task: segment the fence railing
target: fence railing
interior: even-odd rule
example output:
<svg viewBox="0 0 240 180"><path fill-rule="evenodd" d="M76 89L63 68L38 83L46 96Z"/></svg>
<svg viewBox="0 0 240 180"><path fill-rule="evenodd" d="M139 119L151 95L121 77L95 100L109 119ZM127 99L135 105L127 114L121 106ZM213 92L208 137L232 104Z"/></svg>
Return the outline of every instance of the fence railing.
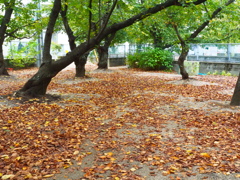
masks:
<svg viewBox="0 0 240 180"><path fill-rule="evenodd" d="M192 61L216 62L223 62L240 63L240 44L233 44L213 43L206 43L202 44L190 44L190 50L188 55L187 60ZM121 58L125 57L129 54L134 54L135 52L139 52L143 51L148 47L152 47L152 45L150 44L122 44L124 45L120 45L114 46L109 48L109 57L112 58ZM174 56L175 61L179 55L179 54L175 52Z"/></svg>
<svg viewBox="0 0 240 180"><path fill-rule="evenodd" d="M223 62L240 63L240 44L225 44L221 43L217 44L206 43L204 44L191 44L190 46L190 50L187 59L193 61L213 62Z"/></svg>

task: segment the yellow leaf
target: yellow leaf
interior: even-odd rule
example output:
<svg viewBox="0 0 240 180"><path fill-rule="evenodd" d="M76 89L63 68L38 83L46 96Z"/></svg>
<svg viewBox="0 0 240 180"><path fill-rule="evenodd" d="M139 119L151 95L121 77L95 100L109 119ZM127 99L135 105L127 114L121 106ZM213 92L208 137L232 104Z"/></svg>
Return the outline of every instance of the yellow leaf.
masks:
<svg viewBox="0 0 240 180"><path fill-rule="evenodd" d="M15 176L11 174L9 175L4 175L2 176L2 180L4 180L9 179L14 177Z"/></svg>
<svg viewBox="0 0 240 180"><path fill-rule="evenodd" d="M9 156L7 155L2 155L1 157L5 159L9 159Z"/></svg>
<svg viewBox="0 0 240 180"><path fill-rule="evenodd" d="M186 136L190 139L194 139L194 136Z"/></svg>
<svg viewBox="0 0 240 180"><path fill-rule="evenodd" d="M25 177L25 179L29 179L32 178L32 174L30 173L28 173Z"/></svg>
<svg viewBox="0 0 240 180"><path fill-rule="evenodd" d="M4 176L2 175L4 174L0 173L0 177Z"/></svg>
<svg viewBox="0 0 240 180"><path fill-rule="evenodd" d="M104 153L105 156L107 156L107 158L111 158L113 154L112 152L107 152L109 153Z"/></svg>
<svg viewBox="0 0 240 180"><path fill-rule="evenodd" d="M7 127L2 127L2 129L6 130L7 129L9 128Z"/></svg>
<svg viewBox="0 0 240 180"><path fill-rule="evenodd" d="M111 162L115 161L117 159L113 158L110 158Z"/></svg>
<svg viewBox="0 0 240 180"><path fill-rule="evenodd" d="M54 176L54 174L49 174L42 177L47 178Z"/></svg>
<svg viewBox="0 0 240 180"><path fill-rule="evenodd" d="M79 154L79 151L76 151L72 154L76 155Z"/></svg>
<svg viewBox="0 0 240 180"><path fill-rule="evenodd" d="M200 153L200 156L208 158L212 157L207 153Z"/></svg>
<svg viewBox="0 0 240 180"><path fill-rule="evenodd" d="M70 166L66 164L63 165L64 169L66 169L70 167Z"/></svg>
<svg viewBox="0 0 240 180"><path fill-rule="evenodd" d="M133 172L137 170L134 168L129 169Z"/></svg>

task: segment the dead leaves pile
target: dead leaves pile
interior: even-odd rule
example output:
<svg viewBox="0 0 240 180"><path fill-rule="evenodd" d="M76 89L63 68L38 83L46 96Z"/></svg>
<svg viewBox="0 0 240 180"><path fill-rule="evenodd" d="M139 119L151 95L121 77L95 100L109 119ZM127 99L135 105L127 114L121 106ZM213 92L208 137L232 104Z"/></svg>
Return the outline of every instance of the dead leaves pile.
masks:
<svg viewBox="0 0 240 180"><path fill-rule="evenodd" d="M229 86L213 86L209 85L196 87L191 85L179 85L165 84L171 80L166 77L141 77L135 75L135 71L124 71L105 74L103 73L94 73L90 76L98 80L92 81L75 79L73 84L63 82L74 76L74 72L66 71L58 75L49 86L48 90L58 92L64 97L69 97L52 103L32 103L22 104L15 107L6 107L0 111L0 179L42 179L52 177L62 168L69 169L75 162L83 175L78 179L145 179L141 169L148 167L149 176L156 176L160 174L175 179L185 179L198 173L209 173L213 172L226 174L234 174L239 178L240 158L240 112L206 112L200 109L183 108L177 107L178 97L193 97L196 102L201 101L214 100L229 101L231 97L220 93L222 89L230 87L227 79L221 83ZM2 88L1 95L9 94L13 89L17 89L26 78L25 75L17 77L20 84L8 81L9 88ZM82 163L87 156L94 156L94 160L87 166ZM90 150L84 150L88 145ZM7 81L1 80L2 84ZM214 82L213 78L208 80Z"/></svg>

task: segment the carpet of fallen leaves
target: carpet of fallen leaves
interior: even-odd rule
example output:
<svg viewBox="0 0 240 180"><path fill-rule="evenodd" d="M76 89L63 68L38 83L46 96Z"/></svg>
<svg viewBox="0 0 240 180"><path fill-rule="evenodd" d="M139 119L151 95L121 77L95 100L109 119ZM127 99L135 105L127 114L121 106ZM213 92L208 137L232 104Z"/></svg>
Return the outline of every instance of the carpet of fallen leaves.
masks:
<svg viewBox="0 0 240 180"><path fill-rule="evenodd" d="M126 69L95 71L89 68L88 78L74 78L74 69L61 72L53 80L49 86L48 93L61 95L61 99L53 102L38 102L35 98L22 104L11 96L5 96L21 88L26 80L33 75L36 69L19 70L10 72L12 77L0 77L0 174L1 179L80 179L112 179L116 180L123 179L187 179L192 177L196 179L210 179L214 175L223 179L240 179L240 108L228 106L237 77L211 76L197 76L187 84L174 74L159 72L148 72ZM192 85L191 81L199 82L200 86ZM61 172L63 175L58 176L54 175ZM203 80L206 84L200 84Z"/></svg>

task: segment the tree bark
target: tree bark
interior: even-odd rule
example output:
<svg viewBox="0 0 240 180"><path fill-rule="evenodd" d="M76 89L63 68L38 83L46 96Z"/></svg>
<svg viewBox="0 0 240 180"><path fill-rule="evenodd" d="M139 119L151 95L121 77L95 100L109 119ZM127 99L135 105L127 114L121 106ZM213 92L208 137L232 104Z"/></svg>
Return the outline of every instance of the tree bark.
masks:
<svg viewBox="0 0 240 180"><path fill-rule="evenodd" d="M230 104L232 106L240 106L240 72L238 78L238 79L236 83L234 91Z"/></svg>
<svg viewBox="0 0 240 180"><path fill-rule="evenodd" d="M6 69L5 63L4 61L3 50L3 46L2 48L5 38L5 36L7 28L7 24L10 22L11 16L13 12L13 8L15 5L15 0L12 0L8 3L4 3L6 9L5 12L4 17L2 19L0 29L0 75L9 75Z"/></svg>
<svg viewBox="0 0 240 180"><path fill-rule="evenodd" d="M181 53L178 59L178 63L180 70L180 74L182 75L182 79L188 79L189 77L189 76L186 70L185 71L184 62L185 61L189 51L189 48L187 44L186 43L186 42L181 36L179 32L176 24L173 24L173 27L176 33L181 45Z"/></svg>
<svg viewBox="0 0 240 180"><path fill-rule="evenodd" d="M97 49L97 51L99 59L98 65L98 69L108 69L108 47L103 46L99 46Z"/></svg>
<svg viewBox="0 0 240 180"><path fill-rule="evenodd" d="M85 53L81 56L80 57L78 61L75 61L76 68L76 72L75 77L85 77L85 72L86 72L85 68L85 64L86 64L89 53L90 52L87 52Z"/></svg>
<svg viewBox="0 0 240 180"><path fill-rule="evenodd" d="M119 23L114 24L108 27L102 29L101 33L87 41L83 43L78 46L64 57L63 57L57 61L54 61L50 63L43 63L36 74L26 82L26 84L18 91L17 91L16 95L26 95L35 96L42 95L46 94L46 90L48 85L53 77L64 68L73 62L85 53L92 50L97 45L105 38L109 35L118 31L119 30L129 26L136 22L141 20L166 8L175 5L183 5L177 1L179 0L169 0L164 3L159 4L154 7L140 13L126 20ZM196 5L206 1L207 0L199 0L194 2ZM54 0L57 1L59 0ZM54 5L55 7L55 2Z"/></svg>
<svg viewBox="0 0 240 180"><path fill-rule="evenodd" d="M45 63L50 64L52 61L52 57L50 53L51 47L52 37L54 30L55 24L61 9L61 0L55 0L54 3L53 7L51 11L47 28L44 40L43 57L43 63Z"/></svg>
<svg viewBox="0 0 240 180"><path fill-rule="evenodd" d="M68 37L69 44L71 51L75 49L76 47L76 42L75 44L76 37L75 37L73 32L68 22L68 21L67 15L68 5L63 6L65 7L64 10L61 11L62 20ZM87 52L74 61L75 65L75 68L76 72L75 77L85 77L85 64L86 64L89 53L90 52ZM90 27L89 27L90 29L92 28Z"/></svg>
<svg viewBox="0 0 240 180"><path fill-rule="evenodd" d="M6 69L4 58L3 54L2 45L0 48L0 75L10 76L9 75L9 74Z"/></svg>
<svg viewBox="0 0 240 180"><path fill-rule="evenodd" d="M186 45L182 45L182 50L180 55L178 59L178 63L180 70L180 74L182 75L182 79L188 79L189 77L189 75L186 70L184 66L184 62L186 59L189 51L189 47L185 44Z"/></svg>
<svg viewBox="0 0 240 180"><path fill-rule="evenodd" d="M108 50L110 45L115 36L116 33L115 32L111 34L105 38L104 44L103 46L99 46L97 49L98 54L99 56L98 69L108 69L108 55L109 57Z"/></svg>

